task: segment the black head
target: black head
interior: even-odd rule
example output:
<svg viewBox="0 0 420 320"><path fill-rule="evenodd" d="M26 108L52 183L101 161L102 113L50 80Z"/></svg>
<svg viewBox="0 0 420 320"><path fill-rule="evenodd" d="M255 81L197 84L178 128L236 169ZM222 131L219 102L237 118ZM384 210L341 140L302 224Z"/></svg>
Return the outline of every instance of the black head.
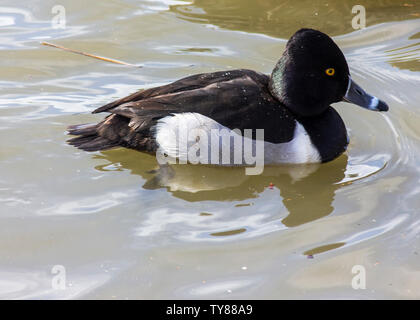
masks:
<svg viewBox="0 0 420 320"><path fill-rule="evenodd" d="M387 111L386 104L361 90L362 97L356 101L348 98L352 82L346 60L342 52L329 36L319 31L311 29L301 29L294 34L287 43L285 51L273 71L270 80L270 91L275 96L292 111L301 116L315 116L325 111L332 103L342 101L347 97L345 101L352 102L372 110ZM363 105L359 102L363 100Z"/></svg>

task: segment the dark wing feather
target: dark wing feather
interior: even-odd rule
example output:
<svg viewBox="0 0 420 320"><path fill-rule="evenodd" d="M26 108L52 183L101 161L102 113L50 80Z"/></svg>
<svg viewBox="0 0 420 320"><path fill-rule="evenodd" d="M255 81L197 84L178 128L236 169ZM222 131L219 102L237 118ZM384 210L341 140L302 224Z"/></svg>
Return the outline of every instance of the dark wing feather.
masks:
<svg viewBox="0 0 420 320"><path fill-rule="evenodd" d="M113 102L94 111L95 112L106 111L113 114L97 125L97 135L112 141L107 145L114 144L117 140L119 145L139 150L153 151L156 147L154 142L152 129L160 119L174 113L195 112L209 117L230 129L240 129L242 133L244 129L264 129L264 139L269 142L278 143L290 141L293 137L295 123L293 115L274 98L268 90L268 76L251 70L235 70L197 75L185 78L168 85L142 91Z"/></svg>
<svg viewBox="0 0 420 320"><path fill-rule="evenodd" d="M205 73L192 75L181 79L167 85L152 88L134 93L105 105L93 111L93 113L98 113L106 111L128 102L132 102L167 94L180 92L203 88L211 84L223 82L242 77L247 73L255 73L255 71L239 69L241 70L222 71L211 73Z"/></svg>

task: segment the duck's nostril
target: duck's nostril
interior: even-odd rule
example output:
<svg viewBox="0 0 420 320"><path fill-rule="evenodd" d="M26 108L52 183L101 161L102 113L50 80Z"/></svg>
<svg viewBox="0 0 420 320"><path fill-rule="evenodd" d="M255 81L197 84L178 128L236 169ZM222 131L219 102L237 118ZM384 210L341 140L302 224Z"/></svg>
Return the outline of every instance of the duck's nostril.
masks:
<svg viewBox="0 0 420 320"><path fill-rule="evenodd" d="M357 94L362 95L364 94L364 92L358 88L355 89L355 90Z"/></svg>

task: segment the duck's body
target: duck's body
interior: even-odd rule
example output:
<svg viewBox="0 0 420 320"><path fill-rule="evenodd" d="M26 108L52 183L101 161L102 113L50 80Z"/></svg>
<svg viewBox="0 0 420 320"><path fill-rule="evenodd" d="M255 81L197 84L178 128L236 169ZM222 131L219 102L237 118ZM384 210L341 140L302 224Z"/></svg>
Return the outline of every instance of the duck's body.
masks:
<svg viewBox="0 0 420 320"><path fill-rule="evenodd" d="M181 129L191 130L195 128L220 129L238 129L243 133L245 129L264 129L265 153L264 163L292 163L323 162L333 159L344 151L347 145L346 129L338 113L332 108L313 119L298 118L275 98L271 94L268 87L270 76L253 71L241 69L211 73L200 74L181 79L171 84L146 90L113 102L95 110L94 113L103 112L112 113L103 121L94 125L82 125L70 127L69 132L80 137L69 140L71 144L87 151L103 150L119 146L147 152L155 152L159 146L164 147L164 151L169 151L168 140L164 139L165 131L174 132Z"/></svg>
<svg viewBox="0 0 420 320"><path fill-rule="evenodd" d="M141 91L98 108L92 113L107 112L111 114L98 124L73 126L68 129L70 134L80 136L69 140L70 144L87 151L103 150L118 147L124 147L147 152L155 152L159 149L176 158L184 157L178 144L182 141L183 131L187 133L199 129L211 135L212 129L230 135L238 135L235 129L243 136L246 129L264 129L264 163L294 163L325 162L333 159L346 150L348 139L343 120L329 104L351 96L354 83L348 75L347 65L341 51L333 53L330 64L334 65L335 76L346 77L338 82L322 73L317 73L312 70L293 76L293 72L302 68L296 62L294 44L301 41L303 33L317 36L329 46L335 45L329 37L315 30L303 29L295 34L289 42L285 53L270 76L255 71L243 69L193 75L167 85ZM371 100L365 102L367 108L378 110L385 110L381 101L362 92ZM186 143L189 147L197 140L195 136L186 138ZM324 91L324 85L330 86L331 90ZM217 146L221 148L222 143L219 139ZM295 86L301 85L301 93ZM309 47L316 57L317 53ZM307 81L312 81L308 87Z"/></svg>

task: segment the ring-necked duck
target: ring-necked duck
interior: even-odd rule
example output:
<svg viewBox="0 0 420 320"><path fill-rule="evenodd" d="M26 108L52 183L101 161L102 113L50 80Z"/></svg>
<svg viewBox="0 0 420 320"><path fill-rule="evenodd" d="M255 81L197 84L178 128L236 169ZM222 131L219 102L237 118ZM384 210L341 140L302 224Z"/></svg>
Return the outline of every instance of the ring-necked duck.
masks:
<svg viewBox="0 0 420 320"><path fill-rule="evenodd" d="M179 80L170 84L137 92L96 109L93 113L106 112L111 113L99 124L78 125L69 127L69 134L80 136L69 140L70 144L87 151L103 150L118 147L125 147L147 152L155 152L158 148L175 157L181 157L177 144L180 130L189 131L199 128L207 130L216 129L230 131L237 128L242 132L246 129L264 129L264 137L265 163L309 163L330 161L344 152L348 144L348 138L345 126L339 115L329 104L345 100L373 111L387 111L388 107L384 102L368 94L351 79L347 63L342 52L330 37L323 33L312 29L300 29L288 41L285 51L270 76L255 71L243 69L193 75ZM174 139L173 132L178 132Z"/></svg>

